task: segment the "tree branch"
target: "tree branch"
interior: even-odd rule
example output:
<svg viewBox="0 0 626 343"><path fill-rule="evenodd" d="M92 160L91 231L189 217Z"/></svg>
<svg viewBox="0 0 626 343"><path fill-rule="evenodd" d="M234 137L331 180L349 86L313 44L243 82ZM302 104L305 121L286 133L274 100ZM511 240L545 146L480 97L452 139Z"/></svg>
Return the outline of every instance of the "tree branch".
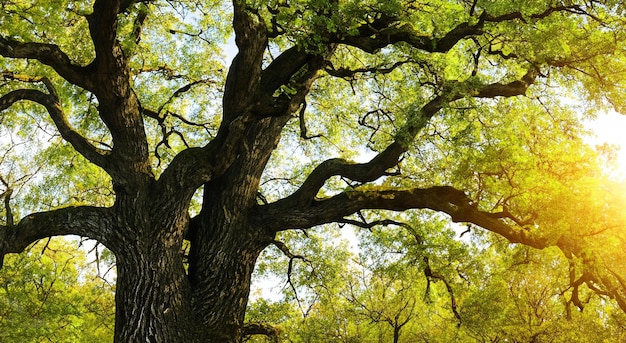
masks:
<svg viewBox="0 0 626 343"><path fill-rule="evenodd" d="M13 189L9 184L4 178L0 176L0 181L3 185L5 188L5 190L0 196L5 198L4 199L5 214L6 216L5 221L7 226L13 226L14 224L14 219L12 211L10 204L11 197L13 192Z"/></svg>
<svg viewBox="0 0 626 343"><path fill-rule="evenodd" d="M534 81L539 72L534 69L530 69L521 79L507 83L476 84L470 80L463 82L450 82L441 95L437 96L418 110L413 111L404 126L399 130L393 143L367 163L352 163L342 159L332 159L324 161L313 170L298 190L288 197L278 201L278 203L299 203L305 205L311 202L328 179L334 176L341 176L351 180L364 183L373 181L384 175L387 170L397 164L402 154L407 151L414 138L428 122L444 105L467 96L479 98L492 98L500 96L510 97L525 94L526 90Z"/></svg>
<svg viewBox="0 0 626 343"><path fill-rule="evenodd" d="M45 77L33 77L25 75L17 75L12 73L2 72L3 79L34 83L43 83L49 94L33 89L21 89L12 91L0 97L0 112L6 109L16 102L23 100L27 100L35 102L45 107L50 116L54 122L62 137L68 142L83 156L93 163L105 169L107 168L107 156L109 152L95 147L87 139L77 132L71 127L61 106L59 98L53 85L50 80Z"/></svg>
<svg viewBox="0 0 626 343"><path fill-rule="evenodd" d="M84 206L80 207L71 207L31 214L23 218L16 226L0 226L0 268L4 257L8 253L18 253L37 240L49 237L63 235L78 235L96 240L107 246L111 246L113 238L114 217L110 209L104 208Z"/></svg>
<svg viewBox="0 0 626 343"><path fill-rule="evenodd" d="M89 25L90 34L94 44L96 55L95 64L97 69L102 72L109 68L104 66L118 65L118 58L122 52L116 41L117 23L117 15L120 9L120 0L96 0L93 6L93 12L86 17Z"/></svg>
<svg viewBox="0 0 626 343"><path fill-rule="evenodd" d="M279 338L280 330L277 328L269 324L256 322L257 323L244 323L243 330L243 336L258 335L264 335L268 337L272 342L278 342Z"/></svg>
<svg viewBox="0 0 626 343"><path fill-rule="evenodd" d="M267 35L267 29L261 17L255 17L248 9L245 1L239 0L233 0L233 27L235 31L235 42L239 50L233 60L228 73L224 89L223 103L224 119L223 123L227 125L248 106L249 99L242 99L242 94L254 94L260 78L263 57L268 40Z"/></svg>
<svg viewBox="0 0 626 343"><path fill-rule="evenodd" d="M419 34L410 24L404 23L400 23L397 19L384 15L370 23L362 25L358 30L359 34L356 36L348 36L344 38L339 37L331 38L331 42L351 45L369 53L375 53L383 47L401 42L405 42L415 48L429 52L445 52L451 49L458 41L471 36L482 34L482 29L484 22L480 21L475 24L462 23L458 25L441 38L434 38L429 35L425 35Z"/></svg>
<svg viewBox="0 0 626 343"><path fill-rule="evenodd" d="M7 38L0 36L0 55L9 58L14 58L33 59L38 61L53 68L58 74L69 82L89 90L93 90L94 83L89 75L91 70L90 66L85 67L74 64L70 59L67 54L60 49L57 45L29 42L28 43L20 42L11 38Z"/></svg>
<svg viewBox="0 0 626 343"><path fill-rule="evenodd" d="M547 8L542 12L536 13L529 15L525 15L520 12L512 12L496 16L493 16L485 12L481 13L480 20L482 21L489 22L493 22L497 23L506 21L519 20L526 23L527 18L532 19L540 19L545 18L556 12L567 12L571 13L587 15L595 19L598 19L589 13L583 10L580 5L560 5L558 6L551 6Z"/></svg>
<svg viewBox="0 0 626 343"><path fill-rule="evenodd" d="M410 62L409 60L405 60L401 61L398 61L390 66L378 66L359 68L354 69L342 68L335 68L330 62L325 66L324 71L328 74L332 76L346 79L350 79L354 78L358 74L369 73L384 74L388 74L392 72L401 66Z"/></svg>
<svg viewBox="0 0 626 343"><path fill-rule="evenodd" d="M256 220L269 229L277 231L295 228L308 228L318 225L334 222L343 222L343 218L363 209L377 209L397 211L404 211L410 209L428 209L448 214L454 222L462 222L471 223L498 234L506 238L513 243L522 243L537 248L546 248L549 243L540 236L532 234L523 228L514 227L507 223L506 218L496 218L490 213L479 210L477 205L470 200L464 192L448 186L437 186L429 188L370 190L350 190L326 199L313 201L305 207L300 204L281 201L266 205L259 205L256 212Z"/></svg>

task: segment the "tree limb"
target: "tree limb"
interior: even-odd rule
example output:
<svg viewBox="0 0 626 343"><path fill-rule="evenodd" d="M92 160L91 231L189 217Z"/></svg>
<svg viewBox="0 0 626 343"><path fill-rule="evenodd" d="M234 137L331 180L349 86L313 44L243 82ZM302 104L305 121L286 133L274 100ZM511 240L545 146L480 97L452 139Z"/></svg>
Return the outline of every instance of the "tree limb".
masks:
<svg viewBox="0 0 626 343"><path fill-rule="evenodd" d="M93 12L86 17L89 25L90 34L94 44L96 55L95 64L97 69L101 71L108 69L108 66L116 65L123 61L117 60L121 53L121 49L116 41L117 25L117 16L120 9L120 0L95 0L93 7Z"/></svg>
<svg viewBox="0 0 626 343"><path fill-rule="evenodd" d="M280 330L277 328L267 323L256 322L254 323L249 322L244 324L243 329L243 336L258 335L264 335L268 337L272 342L278 342L279 338Z"/></svg>
<svg viewBox="0 0 626 343"><path fill-rule="evenodd" d="M4 198L5 215L6 215L5 221L7 226L13 226L14 224L14 218L10 204L11 197L13 192L13 189L9 184L4 178L0 176L0 182L4 185L5 189L5 190L0 196Z"/></svg>
<svg viewBox="0 0 626 343"><path fill-rule="evenodd" d="M69 82L89 90L93 90L94 84L90 76L91 66L86 67L74 64L70 59L66 53L61 50L59 46L51 44L37 43L32 42L24 43L13 39L0 36L0 55L9 58L14 58L33 59L38 61L53 68L58 74Z"/></svg>
<svg viewBox="0 0 626 343"><path fill-rule="evenodd" d="M260 78L263 57L268 40L267 35L267 29L261 17L255 17L248 9L245 1L239 0L233 0L233 26L235 33L235 42L239 50L233 60L229 70L224 88L223 104L224 118L223 124L227 125L248 106L249 99L242 99L242 94L254 94Z"/></svg>
<svg viewBox="0 0 626 343"><path fill-rule="evenodd" d="M500 96L510 97L525 94L526 90L534 81L539 73L534 69L530 69L521 79L507 83L475 84L470 81L449 83L441 95L437 96L418 110L413 111L404 127L400 129L396 135L396 140L385 149L367 163L352 163L343 159L330 159L323 162L315 168L296 192L278 202L307 204L312 201L328 179L334 176L341 176L351 180L364 183L373 181L384 175L386 171L397 164L402 154L407 151L414 138L428 122L444 105L467 96L482 98L492 98Z"/></svg>
<svg viewBox="0 0 626 343"><path fill-rule="evenodd" d="M31 214L21 219L17 225L9 226L0 226L0 268L4 257L8 253L18 253L37 240L49 237L63 235L78 235L96 240L107 246L111 246L113 238L114 217L110 209L96 207L83 206L79 207L71 207Z"/></svg>
<svg viewBox="0 0 626 343"><path fill-rule="evenodd" d="M6 109L16 102L23 100L27 100L35 102L45 107L50 116L54 122L62 137L68 142L83 156L93 163L105 169L107 168L107 156L109 152L95 147L87 139L77 132L71 127L61 106L60 101L55 89L50 80L45 77L33 77L25 75L20 75L4 72L2 75L4 79L16 80L25 82L38 83L43 83L49 94L33 89L21 89L12 91L0 97L0 112Z"/></svg>
<svg viewBox="0 0 626 343"><path fill-rule="evenodd" d="M401 42L405 42L415 48L429 52L445 52L451 49L458 41L471 36L482 34L483 21L479 21L475 24L462 23L458 25L441 38L434 38L429 35L423 35L418 33L411 25L406 23L402 24L397 20L388 16L384 15L370 23L365 24L358 28L358 36L348 36L344 38L340 37L331 38L331 42L351 45L369 53L375 53L383 47Z"/></svg>
<svg viewBox="0 0 626 343"><path fill-rule="evenodd" d="M490 213L479 210L476 204L471 201L464 192L448 186L437 186L429 188L370 190L350 190L329 198L314 201L303 207L299 204L279 201L271 204L258 206L256 220L269 229L276 231L295 228L308 228L318 225L334 222L341 222L343 218L363 209L377 209L397 211L404 211L410 209L428 209L448 214L454 222L462 222L471 223L498 234L506 238L513 243L522 243L537 248L544 248L549 246L549 242L539 235L534 235L523 228L514 227L508 223L505 218L496 218Z"/></svg>

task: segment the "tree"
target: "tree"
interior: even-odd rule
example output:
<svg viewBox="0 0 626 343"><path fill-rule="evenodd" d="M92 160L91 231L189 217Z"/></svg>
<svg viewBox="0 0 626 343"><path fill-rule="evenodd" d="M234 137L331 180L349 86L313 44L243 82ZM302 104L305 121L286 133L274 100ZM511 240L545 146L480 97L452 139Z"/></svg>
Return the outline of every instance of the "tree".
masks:
<svg viewBox="0 0 626 343"><path fill-rule="evenodd" d="M537 248L558 247L574 266L573 288L584 286L613 299L626 311L625 273L609 261L616 255L596 253L598 235L616 247L624 242L609 217L584 228L576 225L585 215L556 206L558 197L581 207L579 179L599 177L596 154L581 143L576 101L559 101L569 96L590 108L624 108L624 4L620 1L341 1L209 1L111 0L42 2L20 0L1 3L0 43L2 132L5 152L2 163L5 224L0 230L0 256L21 251L39 238L73 234L96 240L114 252L117 268L115 342L235 342L265 327L244 324L251 279L257 257L269 245L283 246L276 235L332 222L367 227L387 221L389 211L432 210L497 234L512 242ZM231 32L238 51L227 69L221 56Z"/></svg>
<svg viewBox="0 0 626 343"><path fill-rule="evenodd" d="M113 334L114 312L113 290L108 283L99 279L92 267L87 265L84 252L76 249L73 243L56 238L52 240L41 241L21 254L8 256L0 275L0 340L8 342L82 342L111 341Z"/></svg>

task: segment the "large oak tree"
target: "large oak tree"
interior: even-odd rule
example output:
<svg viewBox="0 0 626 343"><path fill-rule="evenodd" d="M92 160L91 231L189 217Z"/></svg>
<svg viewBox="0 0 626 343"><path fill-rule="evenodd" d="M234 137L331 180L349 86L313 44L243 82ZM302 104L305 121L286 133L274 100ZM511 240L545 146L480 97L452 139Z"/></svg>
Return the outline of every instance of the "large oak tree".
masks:
<svg viewBox="0 0 626 343"><path fill-rule="evenodd" d="M244 323L252 273L259 254L270 244L292 254L276 237L281 232L337 223L367 227L398 222L385 219L387 212L431 210L498 234L511 242L538 248L557 246L572 263L572 303L582 284L615 301L626 311L625 275L606 255L594 254L591 238L614 227L615 217L597 216L589 224L585 208L606 209L606 203L583 205L587 199L581 180L593 177L593 153L582 148L577 114L571 109L624 108L624 7L621 1L343 1L269 1L153 0L37 1L16 0L1 2L0 49L0 105L3 136L2 178L5 224L0 229L0 256L21 251L37 240L55 235L77 235L95 240L114 252L117 270L115 342L239 342L245 334L271 332L270 327ZM226 39L233 34L237 52L229 66L224 66L223 50L233 49Z"/></svg>

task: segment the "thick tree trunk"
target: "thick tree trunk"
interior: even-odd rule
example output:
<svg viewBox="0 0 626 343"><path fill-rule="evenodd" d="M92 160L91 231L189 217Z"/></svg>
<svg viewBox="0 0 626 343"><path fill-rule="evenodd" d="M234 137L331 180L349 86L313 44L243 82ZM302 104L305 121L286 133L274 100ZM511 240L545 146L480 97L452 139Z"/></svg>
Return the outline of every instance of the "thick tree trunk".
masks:
<svg viewBox="0 0 626 343"><path fill-rule="evenodd" d="M202 213L199 228L192 233L190 239L192 243L189 258L189 277L192 289L193 310L212 333L207 342L241 342L242 333L252 274L257 258L262 250L273 240L273 234L249 225L247 217L247 210L255 199L257 182L232 182L240 178L241 174L233 173L228 176L205 185L204 207Z"/></svg>
<svg viewBox="0 0 626 343"><path fill-rule="evenodd" d="M250 224L250 209L255 206L261 175L272 152L278 142L280 132L288 117L281 118L267 118L252 125L246 135L245 149L231 168L221 177L205 185L203 204L198 227L190 235L191 247L189 259L189 278L191 282L193 310L212 333L207 342L241 342L242 333L252 274L257 258L262 250L274 240L274 233Z"/></svg>
<svg viewBox="0 0 626 343"><path fill-rule="evenodd" d="M115 253L117 260L117 274L115 342L158 342L179 343L208 342L233 343L242 341L245 314L254 267L260 252L274 239L274 233L250 224L250 209L255 206L261 175L270 156L278 141L281 130L289 116L260 119L248 127L237 160L223 175L206 184L202 210L196 227L189 232L188 206L194 190L173 189L173 183L144 180L142 173L131 174L138 179L115 178L114 182L117 198L112 210L115 218L108 247ZM191 243L188 274L184 270L182 244L186 233Z"/></svg>
<svg viewBox="0 0 626 343"><path fill-rule="evenodd" d="M240 342L242 338L245 313L250 289L252 273L258 256L271 240L272 237L250 229L238 220L228 224L217 227L208 235L201 238L205 242L200 247L193 249L190 258L190 272L192 288L193 309L210 332L206 342Z"/></svg>
<svg viewBox="0 0 626 343"><path fill-rule="evenodd" d="M166 249L158 244L146 244L146 242L137 242L137 246L128 248L124 254L119 254L117 261L116 311L115 342L201 342L202 332L202 326L194 317L191 310L189 286L182 265L182 257L179 249Z"/></svg>
<svg viewBox="0 0 626 343"><path fill-rule="evenodd" d="M136 196L120 196L114 208L118 214L118 226L116 232L120 233L112 248L115 252L117 268L115 342L205 342L202 338L205 334L205 329L192 310L190 285L183 264L182 241L189 222L187 206L189 196L180 193L176 196L164 197L157 197L149 191L139 191Z"/></svg>

